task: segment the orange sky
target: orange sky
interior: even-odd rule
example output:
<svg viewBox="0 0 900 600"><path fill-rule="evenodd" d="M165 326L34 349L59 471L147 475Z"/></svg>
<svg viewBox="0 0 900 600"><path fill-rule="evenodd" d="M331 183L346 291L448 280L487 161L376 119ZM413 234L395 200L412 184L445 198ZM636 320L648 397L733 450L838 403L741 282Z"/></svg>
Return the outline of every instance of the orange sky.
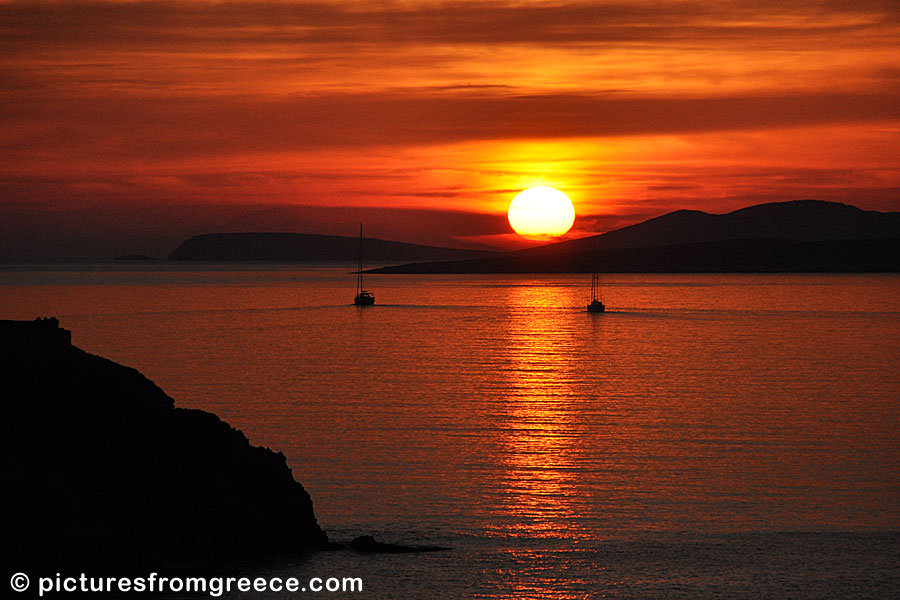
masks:
<svg viewBox="0 0 900 600"><path fill-rule="evenodd" d="M49 213L82 214L96 234L139 230L149 210L160 233L167 219L186 228L185 206L234 218L248 205L409 208L502 215L516 191L537 183L563 189L576 204L576 234L610 229L683 207L722 212L765 201L810 198L848 202L867 209L900 211L900 2L887 1L759 2L479 2L256 2L0 2L0 219L35 232ZM456 237L492 243L507 240L502 220L488 219L484 227L461 228ZM65 232L78 227L75 217L61 226ZM194 228L215 227L208 216ZM0 247L0 253L15 255L16 248ZM104 211L118 216L96 221Z"/></svg>

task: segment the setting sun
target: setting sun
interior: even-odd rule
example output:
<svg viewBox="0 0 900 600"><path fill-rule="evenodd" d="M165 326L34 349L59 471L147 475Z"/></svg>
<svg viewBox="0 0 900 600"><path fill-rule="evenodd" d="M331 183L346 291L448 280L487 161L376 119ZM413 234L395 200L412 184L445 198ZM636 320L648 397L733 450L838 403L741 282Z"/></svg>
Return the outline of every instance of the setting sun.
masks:
<svg viewBox="0 0 900 600"><path fill-rule="evenodd" d="M540 239L559 236L565 233L572 227L575 217L574 208L571 201L566 194L554 188L539 186L527 189L521 192L514 198L509 207L508 214L509 223L518 235L533 239Z"/></svg>

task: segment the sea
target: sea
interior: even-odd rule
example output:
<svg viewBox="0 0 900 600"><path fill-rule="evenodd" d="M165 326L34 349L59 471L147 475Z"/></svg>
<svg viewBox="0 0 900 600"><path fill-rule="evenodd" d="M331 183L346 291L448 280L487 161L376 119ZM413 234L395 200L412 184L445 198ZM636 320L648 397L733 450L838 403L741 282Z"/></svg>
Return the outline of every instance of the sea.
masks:
<svg viewBox="0 0 900 600"><path fill-rule="evenodd" d="M295 477L311 495L319 522L335 543L368 534L385 543L446 548L435 552L400 554L326 552L241 567L250 577L361 578L362 592L248 593L249 598L327 597L388 599L779 598L900 598L900 275L871 274L613 274L600 276L607 313L588 314L590 275L370 275L365 282L377 299L374 307L355 307L355 265L218 265L151 263L0 265L0 319L57 316L80 348L138 369L183 406L211 411L246 434L250 441L284 453Z"/></svg>

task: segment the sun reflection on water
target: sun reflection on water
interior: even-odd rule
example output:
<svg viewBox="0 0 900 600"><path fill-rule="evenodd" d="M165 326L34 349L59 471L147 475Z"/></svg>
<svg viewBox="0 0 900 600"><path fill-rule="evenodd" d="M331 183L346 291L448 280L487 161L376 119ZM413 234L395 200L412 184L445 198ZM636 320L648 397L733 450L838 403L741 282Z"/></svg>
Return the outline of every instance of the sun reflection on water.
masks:
<svg viewBox="0 0 900 600"><path fill-rule="evenodd" d="M516 286L509 290L509 314L503 358L507 366L503 373L508 383L503 401L506 408L500 428L502 477L498 484L501 491L501 508L506 525L502 529L503 533L516 535L561 536L572 535L579 465L580 437L576 427L578 399L572 383L577 372L578 353L573 351L575 345L567 313L560 298L561 290L553 286Z"/></svg>

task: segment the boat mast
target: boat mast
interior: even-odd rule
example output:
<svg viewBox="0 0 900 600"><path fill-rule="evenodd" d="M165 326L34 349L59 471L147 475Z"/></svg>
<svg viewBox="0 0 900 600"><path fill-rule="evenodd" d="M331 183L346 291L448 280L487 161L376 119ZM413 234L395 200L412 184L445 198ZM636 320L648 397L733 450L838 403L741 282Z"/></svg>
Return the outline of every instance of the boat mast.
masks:
<svg viewBox="0 0 900 600"><path fill-rule="evenodd" d="M359 244L358 269L357 296L359 296L362 290L362 246L363 238L362 223L360 223Z"/></svg>

